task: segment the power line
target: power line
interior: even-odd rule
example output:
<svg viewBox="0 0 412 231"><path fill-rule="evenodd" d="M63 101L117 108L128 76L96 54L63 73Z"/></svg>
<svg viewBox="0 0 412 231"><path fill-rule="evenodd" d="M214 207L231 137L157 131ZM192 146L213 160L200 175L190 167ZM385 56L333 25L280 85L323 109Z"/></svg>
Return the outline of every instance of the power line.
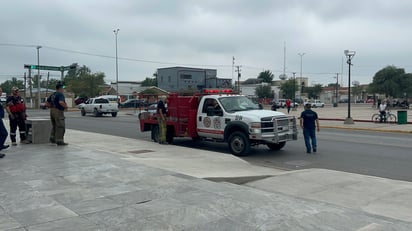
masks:
<svg viewBox="0 0 412 231"><path fill-rule="evenodd" d="M160 64L174 65L191 66L200 66L219 67L231 67L231 65L213 64L197 64L179 63L160 61L133 58L123 57L118 57L118 59L128 61L143 62L147 63ZM41 46L44 48L48 49L62 52L78 54L92 56L96 57L105 58L115 59L116 57L108 55L96 54L88 52L71 50L67 49L59 48L48 46ZM36 48L38 45L13 44L8 43L0 43L0 46L24 47Z"/></svg>

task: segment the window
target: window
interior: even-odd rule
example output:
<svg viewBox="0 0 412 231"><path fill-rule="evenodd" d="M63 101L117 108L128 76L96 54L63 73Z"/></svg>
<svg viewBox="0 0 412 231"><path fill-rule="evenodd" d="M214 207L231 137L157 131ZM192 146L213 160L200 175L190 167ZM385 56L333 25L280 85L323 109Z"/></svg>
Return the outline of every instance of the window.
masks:
<svg viewBox="0 0 412 231"><path fill-rule="evenodd" d="M161 76L161 82L163 82L163 76Z"/></svg>
<svg viewBox="0 0 412 231"><path fill-rule="evenodd" d="M171 80L171 76L168 76L168 81L170 84Z"/></svg>

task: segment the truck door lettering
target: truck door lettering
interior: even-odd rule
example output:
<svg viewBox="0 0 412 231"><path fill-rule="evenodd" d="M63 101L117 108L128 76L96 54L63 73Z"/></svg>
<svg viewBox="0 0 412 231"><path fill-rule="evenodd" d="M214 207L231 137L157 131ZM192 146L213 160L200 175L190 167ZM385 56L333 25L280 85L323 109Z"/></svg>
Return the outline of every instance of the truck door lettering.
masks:
<svg viewBox="0 0 412 231"><path fill-rule="evenodd" d="M208 128L211 126L211 119L209 117L205 117L203 121L204 126Z"/></svg>

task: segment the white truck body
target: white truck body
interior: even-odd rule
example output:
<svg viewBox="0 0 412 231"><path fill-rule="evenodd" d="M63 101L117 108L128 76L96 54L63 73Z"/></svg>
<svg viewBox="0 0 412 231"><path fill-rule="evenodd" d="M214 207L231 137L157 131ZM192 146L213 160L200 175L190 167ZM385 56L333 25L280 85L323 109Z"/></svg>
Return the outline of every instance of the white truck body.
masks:
<svg viewBox="0 0 412 231"><path fill-rule="evenodd" d="M117 103L110 103L108 99L97 97L99 98L91 98L86 101L81 107L81 115L84 116L88 113L92 113L96 117L101 116L104 114L111 114L113 118L114 116L116 118L118 110L119 112Z"/></svg>
<svg viewBox="0 0 412 231"><path fill-rule="evenodd" d="M200 99L197 115L197 131L200 138L209 138L226 141L228 142L232 153L236 155L241 155L248 152L249 147L244 148L247 146L261 144L266 144L271 150L278 150L282 148L288 140L297 140L296 117L289 117L281 112L266 110L261 110L251 101L244 96L234 95L205 95ZM209 101L217 100L219 107L219 111L206 109ZM247 142L241 137L246 135Z"/></svg>

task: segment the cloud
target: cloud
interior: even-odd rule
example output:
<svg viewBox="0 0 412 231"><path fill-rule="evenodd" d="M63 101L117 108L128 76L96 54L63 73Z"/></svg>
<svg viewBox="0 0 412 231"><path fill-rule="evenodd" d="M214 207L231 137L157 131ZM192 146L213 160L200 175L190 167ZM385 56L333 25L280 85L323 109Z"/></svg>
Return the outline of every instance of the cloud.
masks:
<svg viewBox="0 0 412 231"><path fill-rule="evenodd" d="M408 73L411 48L409 40L412 32L407 29L412 19L412 2L399 0L390 2L381 0L350 1L333 1L321 0L305 1L293 0L289 1L271 0L252 1L248 0L211 0L207 1L173 0L166 1L160 0L128 0L112 1L108 0L36 1L15 0L2 3L0 14L2 33L0 40L0 82L9 79L12 75L24 73L23 64L36 62L36 49L32 47L22 47L8 46L3 44L43 45L40 51L41 63L47 65L68 65L74 62L89 66L92 70L105 72L107 81L115 80L115 38L113 30L119 28L118 39L118 52L120 58L131 58L135 61L119 59L119 80L142 80L155 72L156 68L168 66L193 64L200 67L217 68L219 77L232 77L232 57L236 56L235 65L242 65L242 78L256 77L259 72L265 69L271 69L277 77L283 71L283 51L285 41L287 46L286 63L286 70L291 77L291 72L300 72L300 58L296 53L305 52L303 59L303 73L313 81L326 84L333 81L334 73L342 72L343 49L357 50L354 60L353 74L354 78L362 83L369 83L376 72L388 64L392 64L405 68ZM50 48L57 48L103 55L112 57L102 57L62 51ZM156 61L156 63L136 61L138 60Z"/></svg>

